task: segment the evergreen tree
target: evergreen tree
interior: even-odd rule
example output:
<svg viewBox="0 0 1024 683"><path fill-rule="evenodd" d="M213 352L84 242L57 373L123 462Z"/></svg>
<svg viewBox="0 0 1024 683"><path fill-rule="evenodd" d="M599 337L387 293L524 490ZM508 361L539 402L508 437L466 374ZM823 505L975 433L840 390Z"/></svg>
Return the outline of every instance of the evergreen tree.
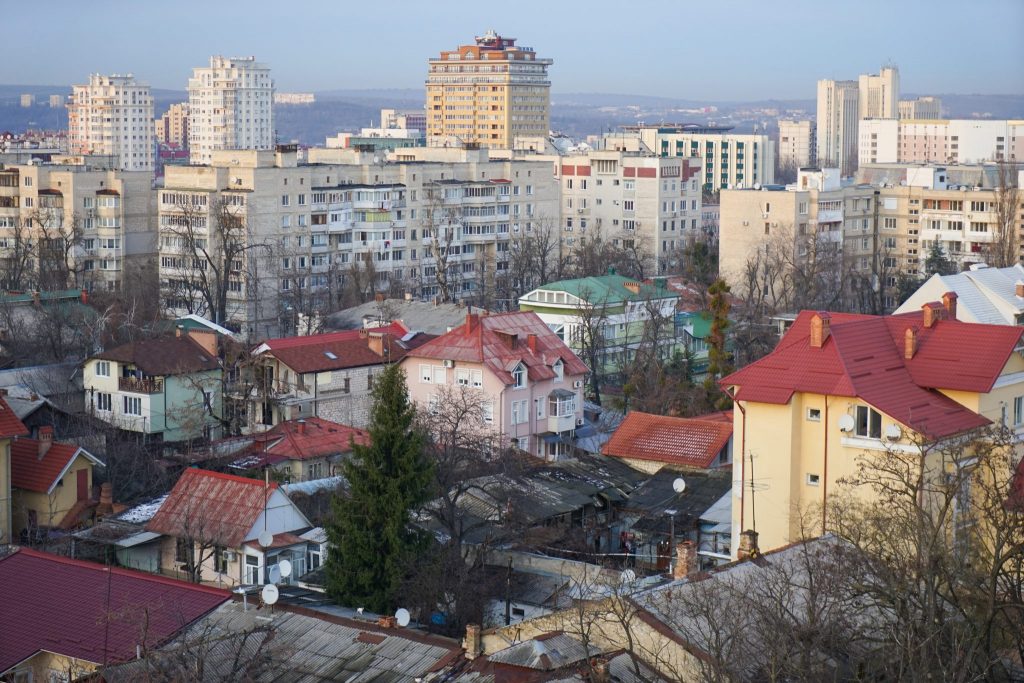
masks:
<svg viewBox="0 0 1024 683"><path fill-rule="evenodd" d="M956 264L951 261L945 253L939 241L933 240L929 253L925 263L925 273L930 274L949 275L957 273L958 269Z"/></svg>
<svg viewBox="0 0 1024 683"><path fill-rule="evenodd" d="M720 409L728 407L728 399L723 396L717 400L712 397L720 391L717 385L717 380L731 371L731 354L726 347L726 331L729 326L728 315L731 307L728 297L730 290L729 286L723 279L719 278L711 286L708 291L711 296L709 308L712 316L712 322L708 342L708 368L705 380L705 388L709 395L709 400L713 400Z"/></svg>
<svg viewBox="0 0 1024 683"><path fill-rule="evenodd" d="M433 479L432 463L424 456L425 439L415 425L415 406L409 402L404 370L392 364L379 376L373 392L374 402L369 427L370 445L354 445L352 457L343 463L343 473L349 484L349 496L336 495L332 506L333 516L326 529L331 546L325 567L327 591L339 603L385 614L395 608L397 591L407 569L424 542L423 535L410 527L410 514L428 500Z"/></svg>

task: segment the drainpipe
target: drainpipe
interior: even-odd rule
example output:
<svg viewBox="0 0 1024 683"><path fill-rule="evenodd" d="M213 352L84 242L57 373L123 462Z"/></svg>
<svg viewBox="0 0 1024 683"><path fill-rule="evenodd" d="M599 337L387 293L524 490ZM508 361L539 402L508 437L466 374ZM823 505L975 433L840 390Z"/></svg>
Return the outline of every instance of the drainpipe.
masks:
<svg viewBox="0 0 1024 683"><path fill-rule="evenodd" d="M822 513L822 536L826 531L826 515L828 471L828 440L829 410L829 397L826 393L825 402L823 424L823 451L824 457L822 479L822 502L823 506Z"/></svg>
<svg viewBox="0 0 1024 683"><path fill-rule="evenodd" d="M746 422L746 416L745 409L742 404L736 398L735 394L729 388L723 388L723 392L733 401L734 405L739 408L742 416L741 425L740 462L741 481L740 528L738 532L742 532L744 527L745 507L745 473L746 449L745 444ZM735 456L733 462L735 465Z"/></svg>

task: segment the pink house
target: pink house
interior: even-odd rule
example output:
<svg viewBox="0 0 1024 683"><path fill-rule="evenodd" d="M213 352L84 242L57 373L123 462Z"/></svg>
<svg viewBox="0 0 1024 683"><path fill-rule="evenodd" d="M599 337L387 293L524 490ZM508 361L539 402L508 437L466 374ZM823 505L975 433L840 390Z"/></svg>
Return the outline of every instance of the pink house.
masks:
<svg viewBox="0 0 1024 683"><path fill-rule="evenodd" d="M553 460L567 455L574 430L582 424L583 404L582 386L588 368L534 312L512 312L494 315L468 313L464 324L407 353L401 364L406 373L411 398L423 409L436 412L448 391L479 392L481 420L522 450Z"/></svg>

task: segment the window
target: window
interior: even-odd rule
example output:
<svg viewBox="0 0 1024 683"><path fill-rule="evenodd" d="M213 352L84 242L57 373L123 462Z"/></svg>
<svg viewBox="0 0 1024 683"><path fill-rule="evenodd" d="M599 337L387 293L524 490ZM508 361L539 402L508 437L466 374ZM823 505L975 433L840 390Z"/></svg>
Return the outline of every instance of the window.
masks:
<svg viewBox="0 0 1024 683"><path fill-rule="evenodd" d="M1013 407L1014 425L1018 426L1024 423L1024 396L1019 396L1014 398Z"/></svg>
<svg viewBox="0 0 1024 683"><path fill-rule="evenodd" d="M807 485L812 486L819 486L820 482L820 475L816 474L812 474L808 473L806 479Z"/></svg>
<svg viewBox="0 0 1024 683"><path fill-rule="evenodd" d="M372 372L368 372L367 377L367 390L373 390L374 386L374 376Z"/></svg>
<svg viewBox="0 0 1024 683"><path fill-rule="evenodd" d="M123 414L141 416L142 414L141 397L127 396L123 396Z"/></svg>
<svg viewBox="0 0 1024 683"><path fill-rule="evenodd" d="M347 377L343 379L343 386L342 391L346 394L350 393L351 389L350 378Z"/></svg>
<svg viewBox="0 0 1024 683"><path fill-rule="evenodd" d="M290 200L289 195L282 195L281 198L281 206L289 206L290 202Z"/></svg>
<svg viewBox="0 0 1024 683"><path fill-rule="evenodd" d="M529 421L528 404L528 400L519 400L511 402L511 421L513 425L525 423Z"/></svg>
<svg viewBox="0 0 1024 683"><path fill-rule="evenodd" d="M524 388L526 385L527 372L525 367L521 364L516 367L512 374L513 380L513 388L516 389Z"/></svg>
<svg viewBox="0 0 1024 683"><path fill-rule="evenodd" d="M421 364L419 365L420 373L420 383L425 383L429 384L432 383L432 366L428 365Z"/></svg>
<svg viewBox="0 0 1024 683"><path fill-rule="evenodd" d="M814 421L821 421L821 410L816 408L808 408L807 413L807 420Z"/></svg>
<svg viewBox="0 0 1024 683"><path fill-rule="evenodd" d="M223 574L228 573L228 565L226 548L222 546L215 546L214 551L214 568L216 573Z"/></svg>
<svg viewBox="0 0 1024 683"><path fill-rule="evenodd" d="M488 400L481 403L481 418L484 423L493 423L494 417L494 404L492 400Z"/></svg>
<svg viewBox="0 0 1024 683"><path fill-rule="evenodd" d="M473 388L482 388L483 385L482 380L482 370L471 370L471 380Z"/></svg>
<svg viewBox="0 0 1024 683"><path fill-rule="evenodd" d="M858 436L879 439L881 438L881 415L873 409L867 406L857 406L855 420L855 434Z"/></svg>
<svg viewBox="0 0 1024 683"><path fill-rule="evenodd" d="M536 410L535 411L537 419L543 419L545 416L545 402L543 398L539 398L534 400Z"/></svg>
<svg viewBox="0 0 1024 683"><path fill-rule="evenodd" d="M554 382L559 382L563 381L564 377L564 365L561 360L557 360L553 366L553 370L555 374Z"/></svg>
<svg viewBox="0 0 1024 683"><path fill-rule="evenodd" d="M110 393L98 392L96 395L96 409L105 412L110 412L112 409L112 397Z"/></svg>
<svg viewBox="0 0 1024 683"><path fill-rule="evenodd" d="M109 361L100 361L96 363L96 375L103 377L110 377L110 365Z"/></svg>

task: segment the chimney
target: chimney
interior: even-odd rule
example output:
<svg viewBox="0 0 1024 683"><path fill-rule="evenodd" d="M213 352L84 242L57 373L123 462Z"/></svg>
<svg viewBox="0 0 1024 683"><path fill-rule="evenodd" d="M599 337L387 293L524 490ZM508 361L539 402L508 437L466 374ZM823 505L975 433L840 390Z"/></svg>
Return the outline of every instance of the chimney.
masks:
<svg viewBox="0 0 1024 683"><path fill-rule="evenodd" d="M409 302L413 301L413 296L411 292L407 291L404 294L404 301Z"/></svg>
<svg viewBox="0 0 1024 683"><path fill-rule="evenodd" d="M177 325L175 329L175 336L179 338L185 335L185 330L183 325Z"/></svg>
<svg viewBox="0 0 1024 683"><path fill-rule="evenodd" d="M947 313L946 318L954 321L957 317L957 302L958 296L954 291L944 293L942 297L942 302Z"/></svg>
<svg viewBox="0 0 1024 683"><path fill-rule="evenodd" d="M80 292L80 300L82 304L88 304L88 294L87 290L83 288Z"/></svg>
<svg viewBox="0 0 1024 683"><path fill-rule="evenodd" d="M378 617L377 625L382 628L388 629L392 629L397 627L397 620L395 616L391 615L383 615Z"/></svg>
<svg viewBox="0 0 1024 683"><path fill-rule="evenodd" d="M463 646L467 659L474 659L479 656L482 652L481 626L478 624L466 624L466 634L463 642Z"/></svg>
<svg viewBox="0 0 1024 683"><path fill-rule="evenodd" d="M384 335L381 333L370 333L368 336L368 345L369 349L379 356L384 356Z"/></svg>
<svg viewBox="0 0 1024 683"><path fill-rule="evenodd" d="M908 327L905 332L904 339L904 358L909 361L913 358L916 351L917 341L917 329L913 327Z"/></svg>
<svg viewBox="0 0 1024 683"><path fill-rule="evenodd" d="M38 458L41 460L46 454L52 445L54 436L52 426L40 426L38 434Z"/></svg>
<svg viewBox="0 0 1024 683"><path fill-rule="evenodd" d="M465 330L467 334L472 333L473 331L479 323L479 318L478 314L468 313L467 312L465 326L466 324Z"/></svg>
<svg viewBox="0 0 1024 683"><path fill-rule="evenodd" d="M1024 281L1018 280L1015 285L1015 294L1017 297L1024 298Z"/></svg>
<svg viewBox="0 0 1024 683"><path fill-rule="evenodd" d="M8 395L8 391L6 387L2 388L0 388L0 398L6 397Z"/></svg>
<svg viewBox="0 0 1024 683"><path fill-rule="evenodd" d="M938 321L942 319L946 310L940 302L930 302L922 305L923 315L923 326L926 328L932 328Z"/></svg>
<svg viewBox="0 0 1024 683"><path fill-rule="evenodd" d="M756 557L760 554L758 546L758 533L752 530L748 530L741 533L737 555L738 560L743 560L752 559Z"/></svg>
<svg viewBox="0 0 1024 683"><path fill-rule="evenodd" d="M689 540L685 540L676 544L676 558L673 568L673 579L681 579L696 571L698 566L698 559L697 550L694 543Z"/></svg>
<svg viewBox="0 0 1024 683"><path fill-rule="evenodd" d="M200 345L206 352L212 356L217 356L218 350L218 339L216 333L208 330L193 329L185 332L185 335Z"/></svg>
<svg viewBox="0 0 1024 683"><path fill-rule="evenodd" d="M104 482L100 487L100 493L99 504L96 509L96 513L99 515L109 514L113 512L113 507L112 484L109 482Z"/></svg>
<svg viewBox="0 0 1024 683"><path fill-rule="evenodd" d="M611 678L607 659L599 657L592 660L591 665L592 677L591 679L592 683L611 683Z"/></svg>
<svg viewBox="0 0 1024 683"><path fill-rule="evenodd" d="M810 321L810 346L816 348L822 348L830 333L830 314L824 311L820 311L813 314Z"/></svg>
<svg viewBox="0 0 1024 683"><path fill-rule="evenodd" d="M527 341L527 345L531 352L536 353L537 351L537 334L528 334Z"/></svg>
<svg viewBox="0 0 1024 683"><path fill-rule="evenodd" d="M305 434L306 430L306 423L304 419L300 419L297 423L297 434Z"/></svg>

